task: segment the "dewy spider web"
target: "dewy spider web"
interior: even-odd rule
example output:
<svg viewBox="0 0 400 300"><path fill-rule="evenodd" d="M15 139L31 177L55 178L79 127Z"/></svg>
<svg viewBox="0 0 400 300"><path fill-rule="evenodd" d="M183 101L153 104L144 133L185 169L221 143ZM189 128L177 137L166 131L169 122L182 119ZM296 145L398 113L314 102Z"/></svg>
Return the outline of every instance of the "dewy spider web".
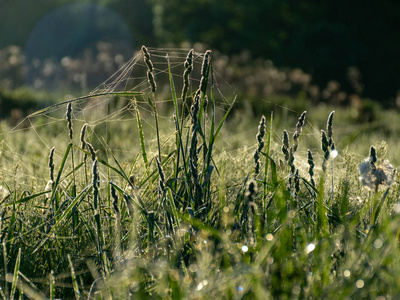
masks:
<svg viewBox="0 0 400 300"><path fill-rule="evenodd" d="M131 144L138 146L140 140L134 135L137 130L136 109L142 114L142 124L155 131L152 115L153 111L146 100L151 96L151 89L146 76L147 67L144 62L142 52L138 51L125 65L87 95L80 97L60 102L35 112L28 116L18 125L3 135L2 149L3 173L9 173L10 167L14 166L19 177L27 175L27 179L18 183L26 182L28 189L29 181L47 181L48 168L47 161L37 161L34 157L46 157L52 147L56 147L56 155L60 161L69 141L65 115L68 102L72 103L73 110L72 119L74 130L73 144L80 146L79 133L83 124L88 123L87 138L98 149L108 145L114 153L122 152L126 154L132 146L128 146L127 141L123 140L118 142L114 140L119 131L119 127L130 127L132 132ZM183 105L180 98L183 84L184 63L189 49L155 48L148 48L154 68L154 74L157 85L155 100L160 118L170 123L168 128L174 128L172 115L173 101L169 79L169 67L172 74L179 105ZM234 98L233 90L214 72L213 78L215 98L217 102L216 110L221 116ZM191 96L199 87L201 69L204 53L194 52L193 59L193 70L190 76L190 84L188 94L190 106ZM145 132L146 143L155 138L153 133ZM136 154L130 154L133 159ZM169 134L174 134L172 129ZM9 139L13 140L12 144Z"/></svg>

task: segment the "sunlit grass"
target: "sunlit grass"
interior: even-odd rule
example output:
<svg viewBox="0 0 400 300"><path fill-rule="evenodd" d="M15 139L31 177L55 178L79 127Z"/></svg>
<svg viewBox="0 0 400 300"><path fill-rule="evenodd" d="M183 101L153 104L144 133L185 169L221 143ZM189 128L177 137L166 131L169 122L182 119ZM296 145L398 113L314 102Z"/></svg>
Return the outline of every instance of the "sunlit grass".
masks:
<svg viewBox="0 0 400 300"><path fill-rule="evenodd" d="M169 76L172 108L157 116L161 107L155 108L156 92L120 96L120 92L104 96L110 104L113 96L124 97L126 105L118 110L108 105L80 108L81 101L72 101L60 106L63 112L44 110L24 127L12 128L2 123L0 213L1 260L0 296L6 299L24 294L29 297L42 298L187 298L194 299L225 298L229 299L312 298L343 299L397 297L400 293L400 281L396 275L400 270L398 238L400 221L399 186L398 175L382 189L368 190L359 181L359 165L370 156L371 145L376 147L377 166L387 158L396 167L399 161L394 135L399 130L392 121L399 117L392 111L367 124L350 125L351 111L336 107L333 120L326 122L333 108L313 105L304 113L277 106L273 111L259 111L257 116L235 112L234 97L218 104L211 60L203 59L199 80L191 80L192 93L186 95L188 103L182 103L175 82L189 79L172 72L168 63L164 70ZM86 131L82 139L78 134L84 125ZM320 131L326 131L326 147ZM282 143L282 131L288 132ZM338 156L329 156L334 149ZM335 147L328 141L332 137Z"/></svg>

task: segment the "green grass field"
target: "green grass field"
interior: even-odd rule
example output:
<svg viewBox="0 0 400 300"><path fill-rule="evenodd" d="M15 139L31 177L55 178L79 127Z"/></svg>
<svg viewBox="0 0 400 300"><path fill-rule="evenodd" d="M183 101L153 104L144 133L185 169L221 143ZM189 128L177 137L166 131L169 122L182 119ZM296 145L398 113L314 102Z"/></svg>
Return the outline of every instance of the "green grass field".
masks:
<svg viewBox="0 0 400 300"><path fill-rule="evenodd" d="M396 137L400 130L398 113L373 107L360 113L373 113L373 120L355 123L349 108L311 105L307 100L292 99L292 105L279 103L280 98L261 101L257 114L245 109L242 99L224 90L223 83L213 71L211 54L190 52L168 57L142 47L142 52L120 73L87 96L55 104L32 114L14 128L4 121L1 125L0 181L0 296L4 299L23 298L138 299L154 298L177 299L394 299L400 297L399 261L400 189L396 166L400 163ZM164 76L169 83L168 89L159 91L158 80ZM142 74L129 77L134 66L142 69Z"/></svg>

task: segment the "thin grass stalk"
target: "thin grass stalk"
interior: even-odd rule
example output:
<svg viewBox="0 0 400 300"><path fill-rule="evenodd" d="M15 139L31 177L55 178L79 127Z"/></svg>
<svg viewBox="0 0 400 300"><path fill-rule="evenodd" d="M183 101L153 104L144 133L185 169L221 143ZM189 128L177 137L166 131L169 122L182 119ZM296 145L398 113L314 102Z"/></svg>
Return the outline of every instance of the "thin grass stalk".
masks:
<svg viewBox="0 0 400 300"><path fill-rule="evenodd" d="M135 106L137 123L138 128L139 132L140 142L142 155L144 163L147 168L149 167L149 163L148 162L146 149L144 139L143 130L141 121L141 117L137 106Z"/></svg>
<svg viewBox="0 0 400 300"><path fill-rule="evenodd" d="M51 282L49 282L50 296L50 300L56 299L55 298L55 281L54 270L51 270L49 281Z"/></svg>
<svg viewBox="0 0 400 300"><path fill-rule="evenodd" d="M17 287L18 281L19 280L18 277L19 277L18 274L20 266L21 258L21 253L22 249L20 247L18 253L17 258L15 264L14 272L13 277L11 290L10 295L10 299L14 299L14 295Z"/></svg>
<svg viewBox="0 0 400 300"><path fill-rule="evenodd" d="M67 106L66 116L70 142L72 144L73 137L73 133L72 114L72 102L69 102ZM73 198L74 197L76 196L76 180L75 176L74 157L74 152L72 149L71 155L71 159L73 174L73 179L72 194L71 192Z"/></svg>
<svg viewBox="0 0 400 300"><path fill-rule="evenodd" d="M79 287L76 276L73 264L71 258L71 257L69 254L67 255L71 272L71 277L73 285L74 292L75 294L75 299L80 299L80 292Z"/></svg>
<svg viewBox="0 0 400 300"><path fill-rule="evenodd" d="M154 211L149 211L148 214L148 255L150 259L153 259L154 257L154 253L153 249L155 241L154 236L155 220L155 216Z"/></svg>
<svg viewBox="0 0 400 300"><path fill-rule="evenodd" d="M182 122L182 126L180 128L179 112L177 99L175 87L172 75L169 58L167 57L169 77L171 92L173 97L174 109L175 109L174 120L176 128L177 133L176 138L176 162L175 173L174 177L178 179L178 175L180 167L180 154L182 154L183 161L186 161L185 155L183 147L182 135L183 121ZM188 69L192 70L192 66L189 66L190 62L185 62L185 72L184 76L187 86L189 85L188 81L188 77L190 73ZM187 87L185 93L185 88L183 89L182 94L182 99L186 98ZM185 174L187 174L186 164L182 164L185 170ZM177 182L174 182L175 191L177 187ZM192 56L192 52L190 56ZM182 115L182 119L184 119Z"/></svg>
<svg viewBox="0 0 400 300"><path fill-rule="evenodd" d="M191 134L191 139L189 151L189 156L188 160L189 170L191 176L194 189L193 193L194 201L194 205L193 209L197 210L201 205L201 196L202 198L201 187L199 182L198 169L197 171L198 164L197 141L198 143L197 136L198 128L199 124L198 120L198 115L200 107L200 90L198 90L195 97L191 110L192 121Z"/></svg>
<svg viewBox="0 0 400 300"><path fill-rule="evenodd" d="M117 195L115 187L111 184L110 187L111 196L113 200L113 207L115 215L115 224L114 228L115 232L115 253L114 255L119 258L121 254L122 248L121 238L122 236L121 217L121 213L119 207L119 199Z"/></svg>
<svg viewBox="0 0 400 300"><path fill-rule="evenodd" d="M8 259L7 246L5 241L3 240L2 246L3 248L3 258L4 270L4 274L7 274L8 272L8 267L7 269L8 263ZM8 290L8 286L7 281L5 281L4 290L5 296L6 294L9 299L10 297Z"/></svg>
<svg viewBox="0 0 400 300"><path fill-rule="evenodd" d="M209 139L206 157L204 161L204 170L208 170L211 164L213 147L214 147L215 137L215 108L214 87L213 66L214 65L210 64L211 76L210 98L212 115L211 116L211 123L210 128ZM208 206L211 206L211 202L209 202Z"/></svg>
<svg viewBox="0 0 400 300"><path fill-rule="evenodd" d="M84 149L85 151L87 143L86 142L85 137L88 124L86 122L82 127L80 134L81 147L83 151ZM84 164L85 178L85 182L87 186L88 184L88 178L87 165L86 161L87 159L87 155L88 154L84 153Z"/></svg>
<svg viewBox="0 0 400 300"><path fill-rule="evenodd" d="M269 157L271 141L271 135L273 127L273 112L271 111L270 121L270 125L269 130L267 135L266 150L265 154L266 154L264 171L263 190L263 213L264 219L265 221L266 212L266 208L267 188L268 171L269 167Z"/></svg>
<svg viewBox="0 0 400 300"><path fill-rule="evenodd" d="M153 109L155 120L156 131L158 150L158 155L160 162L161 160L161 146L160 141L159 130L158 113L156 107L156 98L155 100L156 84L154 79L153 68L153 64L151 60L150 59L150 55L146 47L143 44L142 48L142 52L144 57L144 61L147 67L147 76L149 84L150 84L153 97L153 101L149 99L149 102Z"/></svg>
<svg viewBox="0 0 400 300"><path fill-rule="evenodd" d="M94 216L97 228L97 244L99 253L103 252L104 239L102 230L101 217L101 208L99 194L99 183L98 166L98 162L96 158L93 163L93 184L92 182L93 190L93 198Z"/></svg>

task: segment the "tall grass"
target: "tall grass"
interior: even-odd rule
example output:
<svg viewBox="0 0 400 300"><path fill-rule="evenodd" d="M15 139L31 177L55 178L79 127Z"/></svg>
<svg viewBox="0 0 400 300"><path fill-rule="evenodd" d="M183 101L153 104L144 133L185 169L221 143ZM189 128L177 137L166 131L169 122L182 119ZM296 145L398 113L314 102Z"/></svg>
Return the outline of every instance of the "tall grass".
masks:
<svg viewBox="0 0 400 300"><path fill-rule="evenodd" d="M394 275L400 270L398 236L400 206L397 202L400 191L396 175L386 162L379 162L375 155L361 175L371 180L390 168L392 180L374 181L377 188L370 192L364 190L358 180L359 157L343 153L333 168L332 151L337 151L333 139L333 112L328 116L327 129L317 136L321 149L306 149L305 140L316 136L302 133L307 129L306 112L301 113L297 123L284 130L282 141L275 139L274 119L262 117L258 129L254 125L252 151L246 148L234 158L220 150L219 138L224 134L223 126L234 104L235 98L220 118L216 109L215 83L211 51L204 53L198 88L192 87L196 82L190 80L194 51L190 50L184 63L184 86L181 97L177 96L175 85L176 77L166 59L173 108L171 128L163 128L158 118L155 77L149 51L144 46L143 51L151 93L147 103L155 118L155 126L150 134L143 129L143 113L136 102L138 97L149 97L127 91L137 120L128 125L138 131L139 153L130 153L133 163L126 165L105 138L100 144L93 140L95 128L83 124L79 141L75 141L72 128L82 121L73 118L73 101L66 102L68 131L63 142L51 146L50 156L42 156L44 169L52 184L24 190L17 184L13 187L3 181L8 193L0 199L0 234L3 258L0 263L0 296L6 299L34 293L35 298L101 298L124 299L130 298L207 299L211 297L233 299L313 299L397 298L400 294L400 280ZM118 131L113 133L118 140L128 138ZM156 136L154 143L145 142Z"/></svg>

